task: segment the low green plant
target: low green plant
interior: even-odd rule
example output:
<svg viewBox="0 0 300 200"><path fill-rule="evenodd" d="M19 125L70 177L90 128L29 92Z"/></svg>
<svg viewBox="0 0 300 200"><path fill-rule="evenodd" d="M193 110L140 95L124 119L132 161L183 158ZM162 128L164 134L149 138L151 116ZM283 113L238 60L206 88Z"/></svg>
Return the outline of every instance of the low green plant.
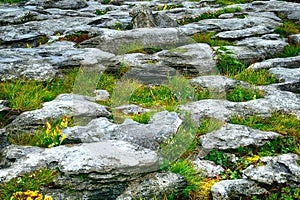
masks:
<svg viewBox="0 0 300 200"><path fill-rule="evenodd" d="M19 3L24 1L26 0L0 0L0 3L8 3L12 4L15 3Z"/></svg>
<svg viewBox="0 0 300 200"><path fill-rule="evenodd" d="M0 83L0 99L4 99L9 101L9 106L12 112L22 112L26 111L33 110L40 108L42 103L46 101L50 101L54 99L58 94L64 93L68 93L72 92L73 85L76 75L78 68L64 74L64 78L62 79L57 78L43 82L34 81L30 80L23 80L19 79L15 81L7 81Z"/></svg>
<svg viewBox="0 0 300 200"><path fill-rule="evenodd" d="M274 32L281 35L281 36L285 38L292 34L296 34L300 33L300 27L296 23L291 20L287 19L286 15L282 14L279 15L279 16L282 20L283 24L280 26L276 28L275 28Z"/></svg>
<svg viewBox="0 0 300 200"><path fill-rule="evenodd" d="M102 3L105 4L109 4L111 0L102 0Z"/></svg>
<svg viewBox="0 0 300 200"><path fill-rule="evenodd" d="M192 36L192 39L198 43L206 43L211 45L212 46L217 46L232 45L232 42L229 42L229 41L216 38L214 38L214 37L216 33L214 32L210 32L206 33L197 33Z"/></svg>
<svg viewBox="0 0 300 200"><path fill-rule="evenodd" d="M216 52L217 63L217 67L220 73L220 74L228 76L234 76L240 73L245 70L246 66L243 64L237 59L233 57L234 53L230 50L223 46L219 47Z"/></svg>
<svg viewBox="0 0 300 200"><path fill-rule="evenodd" d="M289 45L285 47L283 51L279 54L279 57L284 58L298 56L298 55L300 52L300 45Z"/></svg>
<svg viewBox="0 0 300 200"><path fill-rule="evenodd" d="M240 73L234 76L235 79L247 82L253 85L266 85L273 84L278 82L274 75L269 73L267 69L257 70L246 69Z"/></svg>
<svg viewBox="0 0 300 200"><path fill-rule="evenodd" d="M160 85L155 85L153 86L150 85L146 86L142 86L137 89L131 96L130 99L130 103L138 105L142 105L144 107L149 107L147 108L154 107L172 107L177 106L178 102L176 97L168 87Z"/></svg>
<svg viewBox="0 0 300 200"><path fill-rule="evenodd" d="M193 166L189 161L185 160L178 160L170 165L168 168L168 170L172 172L180 175L184 177L187 183L187 187L182 191L182 194L186 197L188 197L191 192L197 192L200 187L201 187L201 183L203 179L201 176L201 172L197 172L193 167Z"/></svg>
<svg viewBox="0 0 300 200"><path fill-rule="evenodd" d="M54 170L45 169L41 169L31 173L27 173L21 176L14 178L9 181L5 183L0 185L0 199L3 200L10 200L14 193L18 192L35 191L39 191L42 187L46 187L51 185L53 182L54 177L58 175L58 172Z"/></svg>
<svg viewBox="0 0 300 200"><path fill-rule="evenodd" d="M144 124L148 124L150 120L151 116L151 114L147 112L146 113L136 114L131 116L130 118L137 122Z"/></svg>
<svg viewBox="0 0 300 200"><path fill-rule="evenodd" d="M202 14L196 17L186 17L179 19L177 19L177 23L181 25L184 25L190 23L197 22L204 19L209 19L216 18L221 15L227 13L231 13L240 12L242 9L239 7L235 7L231 8L227 8L221 9L215 12L210 11Z"/></svg>
<svg viewBox="0 0 300 200"><path fill-rule="evenodd" d="M223 126L224 122L218 119L213 118L209 118L207 117L200 121L200 124L198 128L197 135L198 136L211 132L215 130L217 130L221 128Z"/></svg>
<svg viewBox="0 0 300 200"><path fill-rule="evenodd" d="M98 15L104 15L108 12L107 11L106 9L102 10L100 9L96 9L95 14Z"/></svg>
<svg viewBox="0 0 300 200"><path fill-rule="evenodd" d="M113 28L116 30L122 30L123 26L122 22L118 22L120 21L116 22L113 24Z"/></svg>
<svg viewBox="0 0 300 200"><path fill-rule="evenodd" d="M60 145L66 138L66 135L62 135L62 128L65 128L72 125L72 120L69 120L67 116L65 116L51 124L47 121L44 128L35 132L36 133L19 133L12 135L11 133L8 138L9 143L19 145L46 147L50 148L56 146Z"/></svg>
<svg viewBox="0 0 300 200"><path fill-rule="evenodd" d="M253 2L253 0L217 0L216 4L217 3L221 6L231 5L236 4L244 4Z"/></svg>
<svg viewBox="0 0 300 200"><path fill-rule="evenodd" d="M236 87L232 90L227 92L226 95L226 99L230 101L237 102L241 102L253 100L260 98L263 98L264 96L262 91L255 89L248 88L242 87Z"/></svg>

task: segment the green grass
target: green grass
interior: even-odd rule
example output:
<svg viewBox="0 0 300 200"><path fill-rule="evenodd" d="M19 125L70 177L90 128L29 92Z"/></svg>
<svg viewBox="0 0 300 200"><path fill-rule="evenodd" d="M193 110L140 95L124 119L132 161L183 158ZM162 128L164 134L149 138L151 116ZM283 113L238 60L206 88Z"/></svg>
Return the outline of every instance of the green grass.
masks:
<svg viewBox="0 0 300 200"><path fill-rule="evenodd" d="M175 173L180 175L184 177L187 182L187 186L182 192L182 194L186 197L188 197L191 192L196 192L201 185L201 181L204 179L200 176L201 174L201 173L194 170L193 166L189 161L185 160L178 160L170 166L169 166L168 170Z"/></svg>
<svg viewBox="0 0 300 200"><path fill-rule="evenodd" d="M287 19L286 15L282 14L281 13L278 17L282 19L283 25L276 28L275 28L274 32L281 35L283 38L287 38L288 36L292 34L296 34L300 33L300 27L296 23L291 20Z"/></svg>
<svg viewBox="0 0 300 200"><path fill-rule="evenodd" d="M180 8L185 7L181 4L167 4L163 5L158 5L154 7L151 8L155 11L170 10L176 8Z"/></svg>
<svg viewBox="0 0 300 200"><path fill-rule="evenodd" d="M204 13L196 17L186 17L179 19L177 19L177 23L181 25L184 25L190 23L197 22L201 20L207 19L211 19L216 18L223 14L228 13L233 13L240 12L242 9L239 7L236 7L232 8L227 8L221 9L215 12L211 12L211 11Z"/></svg>
<svg viewBox="0 0 300 200"><path fill-rule="evenodd" d="M22 1L27 1L25 0L0 0L0 3L11 3L9 4L24 2Z"/></svg>
<svg viewBox="0 0 300 200"><path fill-rule="evenodd" d="M219 120L220 119L210 118L206 118L200 121L200 123L199 128L198 126L197 136L199 136L219 129L223 126L224 122Z"/></svg>
<svg viewBox="0 0 300 200"><path fill-rule="evenodd" d="M34 191L40 190L42 187L46 187L51 185L55 176L59 174L55 171L46 169L42 169L37 171L30 173L25 174L19 177L11 179L10 181L1 185L0 186L0 199L3 200L9 200L12 195L12 194L18 191L25 191L29 190Z"/></svg>
<svg viewBox="0 0 300 200"><path fill-rule="evenodd" d="M207 33L197 33L192 36L192 39L196 41L198 43L206 43L211 45L212 46L217 46L232 45L232 43L226 40L219 39L215 38L212 37L215 36L216 33L214 32L209 32Z"/></svg>
<svg viewBox="0 0 300 200"><path fill-rule="evenodd" d="M233 77L235 78L235 79L247 82L253 85L267 85L277 83L278 81L273 74L269 74L268 72L269 71L265 69L253 71L253 70L248 69L246 70L245 70Z"/></svg>
<svg viewBox="0 0 300 200"><path fill-rule="evenodd" d="M244 4L253 2L253 0L217 0L217 3L221 6L223 6L235 4Z"/></svg>
<svg viewBox="0 0 300 200"><path fill-rule="evenodd" d="M249 88L240 87L236 87L232 90L227 92L226 95L226 99L230 101L237 102L243 102L253 100L260 98L263 98L264 96L262 91Z"/></svg>
<svg viewBox="0 0 300 200"><path fill-rule="evenodd" d="M65 75L63 79L59 79L57 78L49 81L41 82L28 80L26 81L20 79L13 82L9 81L4 82L0 83L0 99L4 99L9 101L9 106L12 110L10 111L21 112L33 110L40 108L42 103L44 102L53 100L58 94L65 93L71 93L73 88L73 84L77 73L77 69L75 69Z"/></svg>
<svg viewBox="0 0 300 200"><path fill-rule="evenodd" d="M279 57L284 58L298 56L298 55L300 52L300 45L289 45L285 47L283 51L283 53L282 51L279 55Z"/></svg>
<svg viewBox="0 0 300 200"><path fill-rule="evenodd" d="M159 85L154 85L156 86L142 86L140 87L135 91L134 92L130 98L130 103L138 105L143 105L141 106L149 108L152 107L172 107L177 106L178 102L176 97L168 87Z"/></svg>
<svg viewBox="0 0 300 200"><path fill-rule="evenodd" d="M273 112L270 116L265 118L258 116L254 115L246 117L241 117L233 116L229 122L235 124L239 124L243 125L264 131L271 131L279 133L285 136L282 141L279 137L276 145L272 144L272 142L268 142L267 145L266 150L271 150L273 146L282 148L292 152L300 154L300 122L294 115L288 114L281 112ZM272 141L276 143L276 140ZM278 152L278 150L275 151Z"/></svg>

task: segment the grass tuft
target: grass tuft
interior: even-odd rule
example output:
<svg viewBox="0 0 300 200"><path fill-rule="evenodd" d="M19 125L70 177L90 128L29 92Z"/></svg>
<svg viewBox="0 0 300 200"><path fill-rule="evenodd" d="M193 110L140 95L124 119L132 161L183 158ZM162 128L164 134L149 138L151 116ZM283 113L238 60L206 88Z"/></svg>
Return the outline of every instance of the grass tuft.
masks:
<svg viewBox="0 0 300 200"><path fill-rule="evenodd" d="M226 40L219 39L215 38L212 37L214 37L216 33L214 32L210 32L208 33L197 33L192 36L192 39L196 41L198 43L206 43L211 45L212 46L217 46L232 45L232 43Z"/></svg>
<svg viewBox="0 0 300 200"><path fill-rule="evenodd" d="M237 102L243 102L257 99L258 98L263 98L264 96L262 91L249 88L239 87L235 87L234 89L226 93L226 99L230 101Z"/></svg>
<svg viewBox="0 0 300 200"><path fill-rule="evenodd" d="M245 70L233 77L235 78L235 79L247 82L253 85L267 85L277 83L278 81L273 74L270 75L266 69L258 70L254 71L250 69L246 69L248 70Z"/></svg>

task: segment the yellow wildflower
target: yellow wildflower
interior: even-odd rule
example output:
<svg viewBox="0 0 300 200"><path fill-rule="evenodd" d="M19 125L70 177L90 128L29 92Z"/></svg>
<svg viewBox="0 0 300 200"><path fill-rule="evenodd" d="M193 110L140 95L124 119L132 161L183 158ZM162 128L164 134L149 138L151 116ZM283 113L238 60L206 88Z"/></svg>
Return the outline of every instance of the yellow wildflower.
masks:
<svg viewBox="0 0 300 200"><path fill-rule="evenodd" d="M61 137L60 142L61 145L62 143L67 137L67 135L65 134Z"/></svg>
<svg viewBox="0 0 300 200"><path fill-rule="evenodd" d="M47 137L51 131L52 127L52 126L47 120L46 125L46 131Z"/></svg>
<svg viewBox="0 0 300 200"><path fill-rule="evenodd" d="M53 200L51 196L47 196L47 198L46 196L44 200Z"/></svg>
<svg viewBox="0 0 300 200"><path fill-rule="evenodd" d="M261 156L255 155L254 156L250 156L245 158L245 160L249 162L250 163L257 163L259 161L260 157Z"/></svg>
<svg viewBox="0 0 300 200"><path fill-rule="evenodd" d="M62 119L61 123L60 124L61 127L64 128L68 126L68 120L67 116L64 116Z"/></svg>

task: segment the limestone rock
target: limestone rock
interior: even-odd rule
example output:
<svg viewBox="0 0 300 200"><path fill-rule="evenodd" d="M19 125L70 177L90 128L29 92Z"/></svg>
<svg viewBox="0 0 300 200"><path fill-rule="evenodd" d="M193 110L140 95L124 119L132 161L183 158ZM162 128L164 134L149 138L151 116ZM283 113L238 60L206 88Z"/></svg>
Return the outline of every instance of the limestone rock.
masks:
<svg viewBox="0 0 300 200"><path fill-rule="evenodd" d="M183 177L180 176L176 174L170 172L166 172L164 173L158 173L150 174L146 175L143 179L131 184L117 199L118 200L131 200L143 198L149 199L162 198L166 195L170 195L170 194L182 191L185 187L186 186L186 182Z"/></svg>
<svg viewBox="0 0 300 200"><path fill-rule="evenodd" d="M128 115L140 114L145 113L150 111L150 109L143 108L138 106L134 104L129 104L131 105L127 105L119 106L115 108L114 109L119 112L123 112L121 113Z"/></svg>
<svg viewBox="0 0 300 200"><path fill-rule="evenodd" d="M145 4L137 4L137 5L133 7L130 13L130 15L132 18L131 23L133 28L140 28L159 27L163 28L172 27L176 27L177 23L171 18L167 15L163 13L157 13L153 14L151 9Z"/></svg>
<svg viewBox="0 0 300 200"><path fill-rule="evenodd" d="M300 167L298 163L296 162L299 160L299 156L295 154L284 154L276 157L265 157L261 158L261 162L266 162L266 165L262 166L259 166L255 167L251 166L244 170L243 173L244 176L254 181L271 185L273 184L280 183L284 183L293 182L299 185L300 181Z"/></svg>
<svg viewBox="0 0 300 200"><path fill-rule="evenodd" d="M174 28L140 28L142 29L137 29L125 31L118 31L114 30L104 31L102 35L95 37L81 43L81 47L84 48L89 47L94 48L98 48L104 51L109 52L116 54L123 54L127 52L126 49L133 46L141 46L144 48L175 48L183 45L192 43L191 39L178 29Z"/></svg>
<svg viewBox="0 0 300 200"><path fill-rule="evenodd" d="M95 101L105 101L110 99L110 94L105 90L95 90L94 92L96 96L95 99Z"/></svg>
<svg viewBox="0 0 300 200"><path fill-rule="evenodd" d="M241 197L242 196L249 196L258 195L262 194L267 193L267 190L258 186L255 182L249 180L243 179L238 179L234 180L224 180L216 183L212 186L211 191L213 198L213 200L226 200L237 199Z"/></svg>
<svg viewBox="0 0 300 200"><path fill-rule="evenodd" d="M63 0L41 0L43 1L29 0L31 1L27 2L27 5L36 5L41 6L46 9L49 8L69 9L73 9L75 10L86 7L87 6L87 2L84 0L76 0L69 2L71 1Z"/></svg>
<svg viewBox="0 0 300 200"><path fill-rule="evenodd" d="M272 132L267 132L254 129L241 125L229 124L225 124L219 129L206 134L199 137L199 141L204 151L208 152L214 149L219 150L223 150L236 149L242 146L248 146L250 145L261 146L271 139L275 139L276 137L280 137L280 134Z"/></svg>
<svg viewBox="0 0 300 200"><path fill-rule="evenodd" d="M231 40L234 39L239 39L247 37L260 35L272 33L273 31L274 30L270 29L263 25L259 25L250 28L246 28L241 30L237 30L221 32L215 35L216 38Z"/></svg>
<svg viewBox="0 0 300 200"><path fill-rule="evenodd" d="M153 151L136 146L123 141L103 141L103 142L75 145L70 147L62 146L47 149L36 147L32 147L8 146L2 154L5 158L9 158L15 160L9 167L0 170L0 184L5 182L24 173L46 167L59 170L61 173L54 181L54 188L61 188L67 186L79 193L78 198L83 198L94 199L100 197L100 199L116 199L121 193L129 182L136 179L142 174L152 172L158 170L158 155ZM9 152L18 152L13 155ZM53 198L60 195L58 192ZM6 155L8 153L11 155Z"/></svg>
<svg viewBox="0 0 300 200"><path fill-rule="evenodd" d="M255 70L262 69L269 69L277 67L286 68L299 68L300 64L300 56L296 56L294 57L282 58L278 58L268 59L261 62L257 62L249 66L249 69Z"/></svg>
<svg viewBox="0 0 300 200"><path fill-rule="evenodd" d="M202 43L196 44L191 44L178 47L170 50L157 53L157 56L161 59L163 64L176 69L187 75L192 76L202 75L217 74L218 72L216 66L216 62L213 58L213 51L209 45Z"/></svg>
<svg viewBox="0 0 300 200"><path fill-rule="evenodd" d="M223 169L220 165L215 165L214 162L206 160L202 160L198 158L196 160L192 161L193 166L194 164L194 169L201 172L201 176L211 178L218 176L220 173L224 171L224 167Z"/></svg>
<svg viewBox="0 0 300 200"><path fill-rule="evenodd" d="M295 34L291 35L288 37L291 42L296 45L299 45L300 43L300 34Z"/></svg>
<svg viewBox="0 0 300 200"><path fill-rule="evenodd" d="M72 142L81 142L86 143L102 141L107 139L114 140L121 140L126 141L137 144L144 147L152 149L157 149L160 143L169 138L175 134L182 121L175 112L171 112L163 111L164 112L157 113L152 116L149 124L140 124L130 119L126 119L123 124L115 124L111 123L108 119L104 118L100 118L92 120L87 126L80 126L70 127L63 130L63 133L67 135L67 141Z"/></svg>
<svg viewBox="0 0 300 200"><path fill-rule="evenodd" d="M9 102L7 100L0 100L0 112L10 110L9 106L8 108Z"/></svg>
<svg viewBox="0 0 300 200"><path fill-rule="evenodd" d="M72 94L61 94L52 101L44 103L42 108L37 110L24 112L8 125L6 127L6 131L12 131L13 134L21 130L25 132L26 131L32 131L39 127L44 126L47 120L52 121L56 120L64 115L69 115L74 117L75 123L86 123L95 118L103 116L109 116L110 114L105 107L95 103L91 101L88 97Z"/></svg>

